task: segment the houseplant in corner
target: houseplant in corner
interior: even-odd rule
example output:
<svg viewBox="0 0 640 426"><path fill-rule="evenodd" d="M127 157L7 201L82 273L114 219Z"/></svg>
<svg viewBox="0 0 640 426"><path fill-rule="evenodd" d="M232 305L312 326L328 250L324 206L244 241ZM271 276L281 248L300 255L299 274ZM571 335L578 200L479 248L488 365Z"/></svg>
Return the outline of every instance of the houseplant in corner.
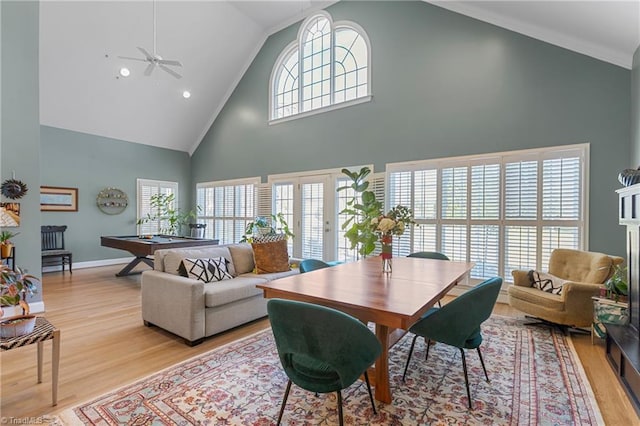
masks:
<svg viewBox="0 0 640 426"><path fill-rule="evenodd" d="M35 315L29 315L29 306L26 298L36 293L37 289L33 281L37 278L28 274L19 268L14 271L6 265L0 265L0 318L4 315L3 307L19 306L22 310L22 314L0 319L0 337L5 338L15 337L32 332L35 325Z"/></svg>
<svg viewBox="0 0 640 426"><path fill-rule="evenodd" d="M175 194L164 194L160 193L150 196L150 206L152 213L147 213L147 215L137 220L136 224L139 225L152 221L160 220L166 226L159 229L159 233L168 235L177 236L181 230L182 226L187 224L192 219L197 219L197 214L192 210L184 213L179 207L175 207ZM200 206L197 206L198 211L201 210Z"/></svg>
<svg viewBox="0 0 640 426"><path fill-rule="evenodd" d="M4 230L0 232L0 254L2 258L6 258L11 256L11 251L13 247L13 243L9 240L19 234L17 233L13 233L9 231Z"/></svg>
<svg viewBox="0 0 640 426"><path fill-rule="evenodd" d="M614 268L614 272L610 278L605 282L604 286L606 290L606 294L607 298L611 299L617 302L622 298L625 299L628 294L627 273L627 269L616 265Z"/></svg>

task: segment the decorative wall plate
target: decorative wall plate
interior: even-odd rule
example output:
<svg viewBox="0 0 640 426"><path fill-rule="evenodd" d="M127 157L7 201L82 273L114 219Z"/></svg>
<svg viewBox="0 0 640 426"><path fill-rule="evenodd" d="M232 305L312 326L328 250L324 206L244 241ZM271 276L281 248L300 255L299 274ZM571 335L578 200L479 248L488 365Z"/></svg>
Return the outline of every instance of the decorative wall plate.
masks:
<svg viewBox="0 0 640 426"><path fill-rule="evenodd" d="M128 205L128 198L125 192L116 188L105 188L99 192L96 200L98 208L104 213L112 215L122 213Z"/></svg>
<svg viewBox="0 0 640 426"><path fill-rule="evenodd" d="M2 195L8 198L13 199L18 199L23 197L27 193L28 189L27 185L21 181L14 179L7 179L2 183L1 188Z"/></svg>

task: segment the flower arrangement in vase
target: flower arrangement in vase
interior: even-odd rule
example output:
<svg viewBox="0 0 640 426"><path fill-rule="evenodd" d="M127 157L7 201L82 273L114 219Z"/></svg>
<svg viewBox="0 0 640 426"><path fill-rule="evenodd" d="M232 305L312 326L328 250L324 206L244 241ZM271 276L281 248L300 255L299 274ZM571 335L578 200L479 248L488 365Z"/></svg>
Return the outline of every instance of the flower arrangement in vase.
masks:
<svg viewBox="0 0 640 426"><path fill-rule="evenodd" d="M378 237L381 244L381 257L383 261L383 272L391 272L392 266L391 264L393 236L399 236L403 235L407 227L415 223L411 209L405 206L399 205L390 210L387 214L373 218L370 223L372 230Z"/></svg>
<svg viewBox="0 0 640 426"><path fill-rule="evenodd" d="M4 338L13 337L29 333L33 330L35 323L35 315L29 315L29 306L26 298L36 293L37 289L34 282L37 278L29 274L18 268L14 271L6 265L0 265L0 319L4 314L2 307L20 306L22 309L22 315L18 315L6 318L0 320L0 337Z"/></svg>

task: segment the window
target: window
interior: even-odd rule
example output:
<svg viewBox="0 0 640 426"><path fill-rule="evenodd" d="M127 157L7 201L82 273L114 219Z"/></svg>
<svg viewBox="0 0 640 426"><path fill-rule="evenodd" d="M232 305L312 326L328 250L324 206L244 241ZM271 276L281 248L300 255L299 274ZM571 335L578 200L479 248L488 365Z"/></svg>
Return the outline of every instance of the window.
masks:
<svg viewBox="0 0 640 426"><path fill-rule="evenodd" d="M158 211L152 211L151 202L151 196L159 194L174 195L174 204L178 203L178 182L151 180L141 179L137 179L137 220L146 217L149 215L153 216L157 215ZM160 217L159 219L138 225L138 234L143 235L160 234L161 230L167 228L167 222Z"/></svg>
<svg viewBox="0 0 640 426"><path fill-rule="evenodd" d="M345 22L333 23L330 14L321 12L308 18L303 22L296 41L292 42L280 55L273 69L270 90L271 97L270 118L275 120L323 109L336 105L346 106L370 99L370 51L368 39L363 29L353 22Z"/></svg>
<svg viewBox="0 0 640 426"><path fill-rule="evenodd" d="M454 260L476 262L470 277L478 279L501 276L510 281L512 269L542 269L547 267L551 251L556 248L586 249L586 193L588 144L496 154L387 165L389 205L405 204L413 209L418 226L400 238L398 244L394 241L395 255L405 255L413 251L441 251Z"/></svg>
<svg viewBox="0 0 640 426"><path fill-rule="evenodd" d="M197 184L197 203L201 209L198 221L206 224L205 233L205 238L219 239L219 244L237 243L241 240L248 222L254 220L256 213L256 189L260 182L260 178L249 178L237 180L202 183Z"/></svg>

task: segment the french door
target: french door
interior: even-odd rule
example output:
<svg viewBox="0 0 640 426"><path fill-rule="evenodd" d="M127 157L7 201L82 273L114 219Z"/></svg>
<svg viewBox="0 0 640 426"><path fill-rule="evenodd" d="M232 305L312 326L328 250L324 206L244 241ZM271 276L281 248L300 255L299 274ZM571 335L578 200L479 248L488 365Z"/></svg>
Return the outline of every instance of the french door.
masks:
<svg viewBox="0 0 640 426"><path fill-rule="evenodd" d="M331 174L322 174L273 180L273 210L275 214L282 213L295 236L290 242L290 252L294 257L333 260L335 256L335 229L334 225L336 214L335 206L336 190L334 180Z"/></svg>

